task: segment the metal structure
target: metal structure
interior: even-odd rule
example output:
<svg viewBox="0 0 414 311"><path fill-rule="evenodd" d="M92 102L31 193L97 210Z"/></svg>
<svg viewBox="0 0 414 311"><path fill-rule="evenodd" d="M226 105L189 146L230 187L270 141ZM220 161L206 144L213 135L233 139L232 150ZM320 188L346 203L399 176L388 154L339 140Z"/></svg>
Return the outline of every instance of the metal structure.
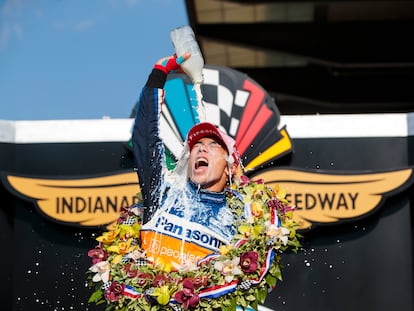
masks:
<svg viewBox="0 0 414 311"><path fill-rule="evenodd" d="M414 48L412 43L414 24L414 1L388 0L367 1L351 0L344 1L250 0L231 1L207 0L185 0L191 27L195 32L207 64L227 66L246 73L260 84L274 97L281 114L348 113L408 112L414 110L414 94L412 90L414 78Z"/></svg>

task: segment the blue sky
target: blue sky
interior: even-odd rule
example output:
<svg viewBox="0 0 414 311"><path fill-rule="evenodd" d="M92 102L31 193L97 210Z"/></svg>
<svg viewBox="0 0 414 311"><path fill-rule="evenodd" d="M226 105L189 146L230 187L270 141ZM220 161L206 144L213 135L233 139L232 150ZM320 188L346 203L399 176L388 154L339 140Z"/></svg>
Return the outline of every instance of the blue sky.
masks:
<svg viewBox="0 0 414 311"><path fill-rule="evenodd" d="M45 0L41 1L25 0L0 0L0 120L53 120L117 118L128 118L150 71L157 60L174 52L169 33L173 28L189 24L184 0Z"/></svg>

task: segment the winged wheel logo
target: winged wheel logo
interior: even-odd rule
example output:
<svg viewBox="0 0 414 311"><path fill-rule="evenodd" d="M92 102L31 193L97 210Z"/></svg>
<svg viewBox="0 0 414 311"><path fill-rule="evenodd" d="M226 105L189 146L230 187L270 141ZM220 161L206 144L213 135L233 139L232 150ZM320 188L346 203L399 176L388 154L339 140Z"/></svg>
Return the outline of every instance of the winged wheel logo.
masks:
<svg viewBox="0 0 414 311"><path fill-rule="evenodd" d="M287 191L287 199L296 207L295 220L301 225L300 229L310 229L319 224L332 224L364 217L375 211L387 197L404 190L411 184L413 178L412 167L400 170L385 172L353 174L326 173L288 169L271 169L255 175L252 179L264 179L268 185L279 185ZM64 224L86 227L94 227L111 224L118 218L121 207L133 204L136 200L136 194L139 189L136 172L123 172L101 177L64 179L46 179L7 175L3 177L4 182L12 193L26 200L34 202L37 208L51 219Z"/></svg>

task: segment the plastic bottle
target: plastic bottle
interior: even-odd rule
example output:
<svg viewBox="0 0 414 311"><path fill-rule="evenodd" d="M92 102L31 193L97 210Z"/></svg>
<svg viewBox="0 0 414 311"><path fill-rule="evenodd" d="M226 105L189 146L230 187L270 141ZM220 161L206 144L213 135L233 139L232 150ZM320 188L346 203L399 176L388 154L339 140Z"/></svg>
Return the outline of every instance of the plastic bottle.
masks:
<svg viewBox="0 0 414 311"><path fill-rule="evenodd" d="M181 67L186 74L191 78L194 84L202 84L204 79L203 74L204 60L202 55L198 44L195 38L195 34L190 26L182 26L172 30L170 34L176 53L178 57L183 55L184 53L189 52L191 53L191 57L181 64Z"/></svg>

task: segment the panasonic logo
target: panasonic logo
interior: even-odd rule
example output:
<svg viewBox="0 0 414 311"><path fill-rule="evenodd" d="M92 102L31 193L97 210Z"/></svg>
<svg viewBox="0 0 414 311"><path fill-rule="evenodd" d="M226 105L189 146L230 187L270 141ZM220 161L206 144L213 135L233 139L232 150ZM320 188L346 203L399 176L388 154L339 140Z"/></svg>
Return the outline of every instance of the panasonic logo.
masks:
<svg viewBox="0 0 414 311"><path fill-rule="evenodd" d="M204 247L209 248L218 249L226 243L210 235L199 230L194 230L190 228L185 228L182 226L169 221L166 217L160 216L157 220L155 226L157 229L157 231L179 238L196 243L196 244L200 244Z"/></svg>

